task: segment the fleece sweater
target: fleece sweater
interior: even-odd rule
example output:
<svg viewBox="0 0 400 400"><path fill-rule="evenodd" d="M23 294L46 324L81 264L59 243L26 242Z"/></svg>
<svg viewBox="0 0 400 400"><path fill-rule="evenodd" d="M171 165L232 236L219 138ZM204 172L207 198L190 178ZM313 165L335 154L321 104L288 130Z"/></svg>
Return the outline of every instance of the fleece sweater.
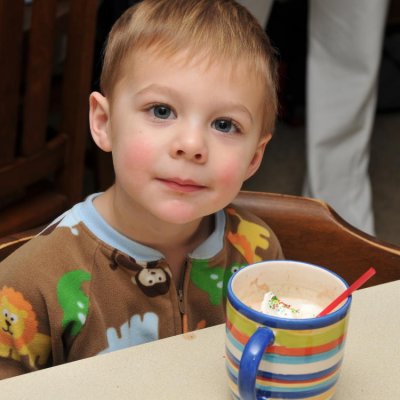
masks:
<svg viewBox="0 0 400 400"><path fill-rule="evenodd" d="M228 280L239 268L258 261L283 258L282 250L275 235L265 223L247 211L229 207L216 213L214 232L186 258L184 272L175 286L168 263L160 252L132 240L113 229L94 208L92 195L62 215L37 236L8 257L0 266L0 378L7 377L97 355L225 322L225 305Z"/></svg>

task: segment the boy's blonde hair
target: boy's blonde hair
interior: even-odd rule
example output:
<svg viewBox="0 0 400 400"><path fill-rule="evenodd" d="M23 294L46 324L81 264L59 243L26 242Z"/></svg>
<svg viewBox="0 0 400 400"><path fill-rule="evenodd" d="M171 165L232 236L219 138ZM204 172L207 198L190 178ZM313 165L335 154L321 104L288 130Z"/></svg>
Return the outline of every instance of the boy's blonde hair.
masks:
<svg viewBox="0 0 400 400"><path fill-rule="evenodd" d="M277 63L274 51L266 34L257 21L246 8L231 0L145 0L127 10L117 21L110 32L105 50L100 85L104 95L110 97L115 86L122 77L122 67L128 58L137 50L150 48L163 56L172 56L184 50L189 51L188 60L199 54L210 62L221 62L233 65L244 62L249 65L249 73L255 74L265 86L265 104L263 133L272 132L275 122L278 107L277 92Z"/></svg>

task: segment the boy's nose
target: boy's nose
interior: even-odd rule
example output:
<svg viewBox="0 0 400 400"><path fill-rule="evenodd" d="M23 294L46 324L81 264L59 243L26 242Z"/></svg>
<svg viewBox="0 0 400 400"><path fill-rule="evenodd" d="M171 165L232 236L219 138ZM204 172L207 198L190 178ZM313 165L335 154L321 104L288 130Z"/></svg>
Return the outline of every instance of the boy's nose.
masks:
<svg viewBox="0 0 400 400"><path fill-rule="evenodd" d="M206 162L208 158L208 151L205 139L201 132L188 132L186 131L179 135L178 136L171 147L171 156L174 158L181 158L201 164Z"/></svg>

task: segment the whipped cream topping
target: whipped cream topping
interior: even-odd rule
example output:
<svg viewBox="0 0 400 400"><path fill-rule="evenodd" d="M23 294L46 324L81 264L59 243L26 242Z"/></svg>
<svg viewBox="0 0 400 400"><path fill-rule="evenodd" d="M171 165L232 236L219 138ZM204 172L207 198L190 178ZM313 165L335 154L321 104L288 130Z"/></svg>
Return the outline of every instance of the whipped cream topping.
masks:
<svg viewBox="0 0 400 400"><path fill-rule="evenodd" d="M322 307L313 303L308 302L304 299L290 298L279 298L272 292L267 292L264 296L264 298L261 304L260 311L266 314L278 317L287 318L297 319L308 318L314 318L322 311Z"/></svg>

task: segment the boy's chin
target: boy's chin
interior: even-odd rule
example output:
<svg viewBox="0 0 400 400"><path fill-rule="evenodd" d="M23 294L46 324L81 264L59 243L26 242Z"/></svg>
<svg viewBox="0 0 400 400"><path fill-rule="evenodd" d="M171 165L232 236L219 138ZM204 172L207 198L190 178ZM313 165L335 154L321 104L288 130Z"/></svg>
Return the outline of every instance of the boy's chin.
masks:
<svg viewBox="0 0 400 400"><path fill-rule="evenodd" d="M162 222L169 224L176 225L183 225L193 223L193 222L201 220L205 215L197 213L189 213L183 214L178 212L176 213L170 212L172 213L163 214L159 215L159 219L161 223Z"/></svg>
<svg viewBox="0 0 400 400"><path fill-rule="evenodd" d="M165 207L157 212L156 215L162 222L171 224L180 225L189 224L200 220L204 217L212 214L218 210L211 209L205 209L197 207L190 207L180 205L182 206Z"/></svg>

